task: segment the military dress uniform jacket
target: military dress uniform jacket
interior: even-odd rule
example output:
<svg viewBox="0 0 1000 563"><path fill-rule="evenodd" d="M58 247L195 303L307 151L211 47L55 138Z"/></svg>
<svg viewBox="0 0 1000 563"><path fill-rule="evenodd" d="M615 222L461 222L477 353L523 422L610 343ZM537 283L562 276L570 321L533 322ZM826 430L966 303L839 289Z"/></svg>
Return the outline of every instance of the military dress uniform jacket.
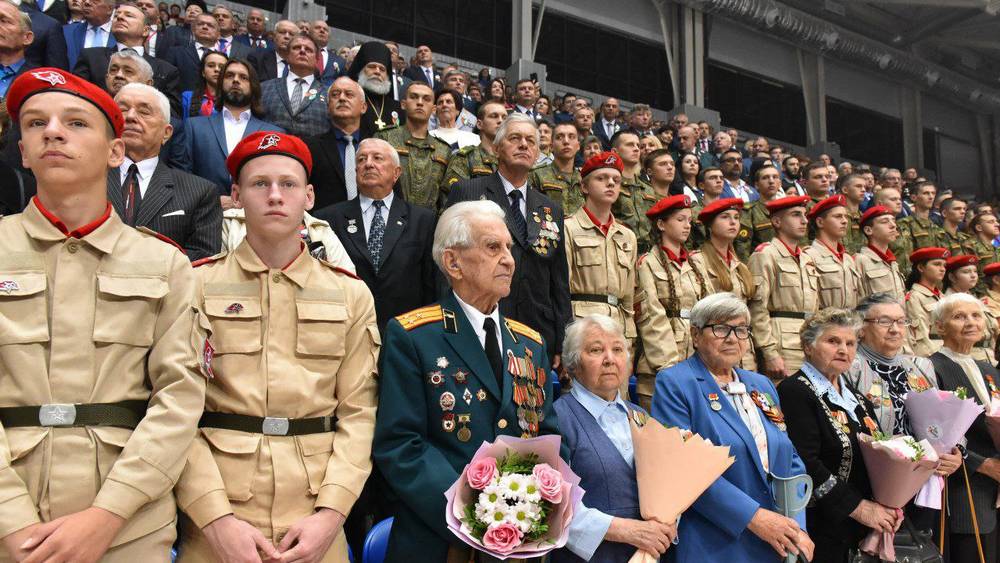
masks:
<svg viewBox="0 0 1000 563"><path fill-rule="evenodd" d="M585 199L580 189L582 181L579 170L575 168L568 174L559 169L554 161L548 164L536 167L532 170L530 179L532 185L536 186L541 192L557 203L561 205L566 216L572 215L583 206Z"/></svg>
<svg viewBox="0 0 1000 563"><path fill-rule="evenodd" d="M539 333L524 325L500 315L502 383L498 384L480 341L454 294L450 290L441 302L400 316L388 322L380 367L380 395L373 458L398 498L385 562L416 560L436 563L444 561L449 545L464 546L446 527L444 492L449 489L484 441L491 442L499 436L558 434L557 416L552 406L552 384L543 340ZM529 417L539 419L533 427ZM564 443L563 458L569 457Z"/></svg>
<svg viewBox="0 0 1000 563"><path fill-rule="evenodd" d="M749 302L754 343L765 361L778 356L784 358L786 373L793 373L800 368L804 360L800 337L800 330L805 317L818 311L816 266L809 254L801 251L797 259L782 241L777 238L759 247L751 256L749 265L756 286L755 295Z"/></svg>
<svg viewBox="0 0 1000 563"><path fill-rule="evenodd" d="M758 200L745 205L740 217L740 230L733 244L736 253L744 263L748 262L753 250L765 242L769 242L776 236L770 220L770 214L763 200Z"/></svg>
<svg viewBox="0 0 1000 563"><path fill-rule="evenodd" d="M178 250L146 232L126 227L108 205L104 220L70 232L34 198L23 213L0 219L0 407L140 401L146 410L135 429L107 426L31 426L0 428L0 537L41 521L49 521L96 505L127 520L112 542L112 550L168 527L172 539L176 508L172 490L184 466L184 455L194 437L204 401L205 381L200 364L207 336L207 324L195 305L196 282L188 259ZM122 555L127 561L169 561L166 547L162 553L141 550Z"/></svg>
<svg viewBox="0 0 1000 563"><path fill-rule="evenodd" d="M901 302L905 299L905 285L896 261L887 262L867 245L855 257L860 277L860 289L859 300L876 293L888 293Z"/></svg>
<svg viewBox="0 0 1000 563"><path fill-rule="evenodd" d="M939 334L931 320L934 307L940 300L942 296L940 292L930 289L921 283L915 283L905 297L905 312L911 322L910 333L910 341L914 354L921 357L928 357L940 349L943 343Z"/></svg>
<svg viewBox="0 0 1000 563"><path fill-rule="evenodd" d="M402 174L399 180L404 196L408 202L431 210L436 210L440 189L451 155L451 147L444 141L431 135L422 139L414 137L405 126L395 126L378 131L373 137L385 140L391 144L399 154Z"/></svg>
<svg viewBox="0 0 1000 563"><path fill-rule="evenodd" d="M652 246L654 241L650 240L651 224L645 214L658 200L652 187L640 179L631 179L623 177L619 196L611 208L616 219L633 231L637 237L640 254L648 251Z"/></svg>
<svg viewBox="0 0 1000 563"><path fill-rule="evenodd" d="M491 175L497 171L498 163L496 155L488 151L481 145L464 147L453 154L448 163L443 182L440 187L438 202L438 209L442 211L446 207L452 186L459 181Z"/></svg>
<svg viewBox="0 0 1000 563"><path fill-rule="evenodd" d="M201 287L201 298L212 326L213 376L207 391L206 412L293 419L335 416L336 420L330 432L295 435L257 432L202 427L189 453L187 466L176 489L179 506L197 529L185 526L180 559L211 559L210 549L201 536L200 528L230 513L258 528L270 540L277 543L290 526L320 508L331 508L347 516L371 470L370 456L377 400L375 373L380 341L372 295L361 280L311 256L305 249L284 269L267 268L246 240L234 251L196 268ZM323 561L347 561L346 539L340 534Z"/></svg>
<svg viewBox="0 0 1000 563"><path fill-rule="evenodd" d="M858 293L860 282L860 278L854 257L847 253L846 248L841 247L840 254L835 253L827 245L816 239L804 252L809 254L816 266L819 297L818 309L833 307L847 309L852 309L858 304Z"/></svg>

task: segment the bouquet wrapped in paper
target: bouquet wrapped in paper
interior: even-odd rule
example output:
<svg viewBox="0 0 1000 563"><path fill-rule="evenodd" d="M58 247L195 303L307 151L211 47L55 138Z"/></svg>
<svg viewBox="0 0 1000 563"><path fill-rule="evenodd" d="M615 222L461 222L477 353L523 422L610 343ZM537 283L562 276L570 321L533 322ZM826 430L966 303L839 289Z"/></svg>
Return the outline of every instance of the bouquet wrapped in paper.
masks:
<svg viewBox="0 0 1000 563"><path fill-rule="evenodd" d="M469 546L499 559L538 557L565 545L575 505L582 499L584 492L579 485L580 479L559 456L561 438L555 434L527 439L501 435L494 443L483 443L454 484L445 493L447 501L446 518L448 529Z"/></svg>
<svg viewBox="0 0 1000 563"><path fill-rule="evenodd" d="M908 393L905 398L906 411L912 427L914 437L919 440L926 440L938 454L949 453L959 444L971 425L984 410L974 399L969 397L966 388L960 387L953 391L930 389L919 393L913 392ZM932 475L918 493L915 501L917 505L940 510L944 481L942 477Z"/></svg>
<svg viewBox="0 0 1000 563"><path fill-rule="evenodd" d="M890 439L880 435L875 437L859 433L858 440L871 485L875 501L885 506L900 510L912 499L926 482L938 465L938 457L932 445L926 440L919 441L909 436L897 436ZM896 561L893 540L894 533L885 533L874 530L861 543L860 548L866 553L877 556L884 560Z"/></svg>
<svg viewBox="0 0 1000 563"><path fill-rule="evenodd" d="M704 491L734 463L728 446L717 446L696 434L676 428L666 428L662 424L638 411L633 411L630 421L633 444L641 514L644 520L656 520L663 523L672 523L701 496ZM639 550L631 559L629 563L655 563L659 557Z"/></svg>

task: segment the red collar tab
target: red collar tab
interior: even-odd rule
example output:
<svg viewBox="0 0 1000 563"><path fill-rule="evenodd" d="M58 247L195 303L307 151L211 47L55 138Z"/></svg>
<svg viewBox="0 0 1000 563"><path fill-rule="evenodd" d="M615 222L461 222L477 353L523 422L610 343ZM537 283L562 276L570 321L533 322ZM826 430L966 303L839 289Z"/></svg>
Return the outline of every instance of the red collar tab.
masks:
<svg viewBox="0 0 1000 563"><path fill-rule="evenodd" d="M69 238L73 238L82 239L100 227L110 216L112 208L111 203L106 203L106 208L103 214L99 218L92 222L70 232L64 222L51 212L45 208L38 197L34 196L33 200L36 206L44 217L63 234Z"/></svg>
<svg viewBox="0 0 1000 563"><path fill-rule="evenodd" d="M585 213L595 226L597 226L606 237L611 227L614 223L614 218L613 214L609 214L609 218L607 223L602 223L588 208L584 206L583 209Z"/></svg>
<svg viewBox="0 0 1000 563"><path fill-rule="evenodd" d="M894 255L891 250L887 249L884 253L877 248L870 244L867 247L871 250L882 260L887 263L891 263L896 261L896 257Z"/></svg>

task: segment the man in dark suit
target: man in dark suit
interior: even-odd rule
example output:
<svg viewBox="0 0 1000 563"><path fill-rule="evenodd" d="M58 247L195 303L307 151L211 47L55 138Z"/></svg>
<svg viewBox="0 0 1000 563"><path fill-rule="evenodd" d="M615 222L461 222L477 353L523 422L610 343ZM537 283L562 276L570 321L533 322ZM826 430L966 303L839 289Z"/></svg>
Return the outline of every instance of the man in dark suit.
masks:
<svg viewBox="0 0 1000 563"><path fill-rule="evenodd" d="M185 11L181 25L175 25L167 27L163 30L162 36L158 38L155 56L169 61L169 53L175 49L185 47L194 41L192 30L198 15L209 12L204 0L187 0L185 4Z"/></svg>
<svg viewBox="0 0 1000 563"><path fill-rule="evenodd" d="M507 117L497 133L498 170L495 174L460 181L451 187L447 206L462 201L488 199L500 205L507 213L506 221L514 242L511 252L516 263L510 294L499 303L504 316L518 320L538 330L544 337L553 367L558 369L565 326L572 318L568 280L568 269L564 244L562 208L529 184L528 177L538 155L538 132L534 120L526 115L514 113Z"/></svg>
<svg viewBox="0 0 1000 563"><path fill-rule="evenodd" d="M220 4L215 6L212 11L212 15L216 20L219 26L219 38L217 43L215 49L228 57L233 58L246 59L254 49L240 42L235 41L236 21L231 11L226 7Z"/></svg>
<svg viewBox="0 0 1000 563"><path fill-rule="evenodd" d="M442 77L435 71L433 61L433 54L429 46L425 45L421 45L417 47L416 56L417 65L411 65L403 71L403 75L408 78L415 81L422 81L426 83L436 91L441 85Z"/></svg>
<svg viewBox="0 0 1000 563"><path fill-rule="evenodd" d="M66 42L69 68L74 68L80 53L83 49L93 47L115 47L116 41L111 32L111 20L114 9L114 0L88 0L84 5L84 21L65 25L63 29Z"/></svg>
<svg viewBox="0 0 1000 563"><path fill-rule="evenodd" d="M617 119L619 108L619 101L615 98L607 98L600 106L601 117L596 121L592 127L592 133L601 141L603 151L611 150L611 138L620 130L621 126Z"/></svg>
<svg viewBox="0 0 1000 563"><path fill-rule="evenodd" d="M68 23L69 17L69 9L66 0L44 0L41 5L35 4L41 12L57 21L61 25Z"/></svg>
<svg viewBox="0 0 1000 563"><path fill-rule="evenodd" d="M217 20L210 14L200 14L196 19L192 27L194 41L186 45L171 48L166 55L166 60L178 69L180 76L180 91L195 90L199 83L201 61L205 53L217 49L219 37L219 30Z"/></svg>
<svg viewBox="0 0 1000 563"><path fill-rule="evenodd" d="M260 9L253 8L248 11L246 21L247 33L235 36L235 41L249 47L254 50L261 49L267 50L273 49L274 45L272 41L266 37L266 22L264 13Z"/></svg>
<svg viewBox="0 0 1000 563"><path fill-rule="evenodd" d="M70 68L67 53L67 45L62 24L57 20L39 11L36 4L30 0L23 2L16 2L21 11L29 15L34 39L31 45L26 49L25 58L33 67L54 67L67 70Z"/></svg>
<svg viewBox="0 0 1000 563"><path fill-rule="evenodd" d="M348 69L346 61L328 48L330 30L329 26L325 20L315 20L310 25L310 30L309 34L319 48L316 65L320 76L320 81L328 87L336 78L347 74Z"/></svg>
<svg viewBox="0 0 1000 563"><path fill-rule="evenodd" d="M287 20L279 20L275 26L274 33L274 43L273 48L254 51L248 58L255 67L262 83L275 78L287 76L288 70L289 45L292 39L299 34L299 29L294 22Z"/></svg>
<svg viewBox="0 0 1000 563"><path fill-rule="evenodd" d="M125 117L125 127L122 136L125 146L125 159L121 166L108 172L108 198L123 222L131 226L143 226L172 239L185 250L189 259L194 260L214 255L220 251L222 212L217 192L211 182L166 166L160 159L160 150L163 143L172 134L169 107L166 97L151 86L133 83L124 86L115 98Z"/></svg>
<svg viewBox="0 0 1000 563"><path fill-rule="evenodd" d="M262 102L266 120L283 128L291 134L301 137L320 135L328 131L330 124L327 114L325 89L315 74L316 45L312 39L306 36L296 36L291 41L289 51L289 72L287 77L272 79L262 84Z"/></svg>

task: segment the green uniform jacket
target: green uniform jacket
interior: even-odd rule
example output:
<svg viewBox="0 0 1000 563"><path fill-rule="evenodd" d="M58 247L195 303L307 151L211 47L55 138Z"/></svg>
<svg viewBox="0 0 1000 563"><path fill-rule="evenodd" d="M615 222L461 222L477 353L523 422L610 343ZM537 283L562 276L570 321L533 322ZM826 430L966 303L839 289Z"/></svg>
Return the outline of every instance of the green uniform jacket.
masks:
<svg viewBox="0 0 1000 563"><path fill-rule="evenodd" d="M611 208L616 220L622 223L635 233L640 254L647 252L652 246L650 239L651 224L645 214L658 200L652 187L639 179L628 179L622 178L621 191L618 198Z"/></svg>
<svg viewBox="0 0 1000 563"><path fill-rule="evenodd" d="M940 231L939 246L946 248L950 251L952 256L971 254L975 254L973 247L973 240L971 236L958 230L954 236L942 227Z"/></svg>
<svg viewBox="0 0 1000 563"><path fill-rule="evenodd" d="M983 243L977 238L973 238L972 250L978 259L978 267L979 279L974 290L975 294L981 297L986 295L986 289L983 270L986 266L993 263L1000 262L1000 250L989 243Z"/></svg>
<svg viewBox="0 0 1000 563"><path fill-rule="evenodd" d="M527 405L521 410L515 403L514 387L528 380L511 375L509 358L530 358L535 369L521 369L528 374L542 370L544 377L539 434L559 434L557 416L552 407L552 384L548 357L543 339L535 330L501 316L503 386L498 385L480 341L453 293L449 291L441 302L391 319L387 325L380 362L380 395L372 457L400 501L397 506L385 561L445 561L448 544L463 545L447 528L445 518L446 500L443 493L450 488L483 442L493 442L498 435L522 436L518 412L536 412ZM569 455L563 443L563 458Z"/></svg>
<svg viewBox="0 0 1000 563"><path fill-rule="evenodd" d="M489 176L497 170L498 163L496 155L489 153L480 146L467 146L454 153L449 161L439 193L438 200L438 210L443 211L446 205L451 186L460 180L483 176Z"/></svg>
<svg viewBox="0 0 1000 563"><path fill-rule="evenodd" d="M741 228L734 242L734 250L742 262L748 263L750 256L759 245L774 239L775 233L770 218L770 214L766 207L765 202L760 199L749 204L745 204L741 217Z"/></svg>
<svg viewBox="0 0 1000 563"><path fill-rule="evenodd" d="M585 198L580 190L580 186L582 181L579 170L574 168L571 174L567 174L557 168L556 163L552 162L532 169L530 178L531 184L548 197L563 207L565 217L569 217L583 206Z"/></svg>
<svg viewBox="0 0 1000 563"><path fill-rule="evenodd" d="M399 181L406 199L410 203L432 210L436 210L440 187L449 163L452 148L445 142L432 136L422 139L416 138L403 126L394 126L377 132L374 136L390 143L399 152L402 174Z"/></svg>
<svg viewBox="0 0 1000 563"><path fill-rule="evenodd" d="M910 274L912 267L909 257L911 253L920 248L940 246L945 246L944 231L929 219L922 219L913 215L896 220L899 233L897 239L890 244L890 249L896 256L900 272L906 280Z"/></svg>
<svg viewBox="0 0 1000 563"><path fill-rule="evenodd" d="M848 210L849 221L848 230L842 242L847 253L852 255L856 254L868 243L860 227L860 221L861 215L860 211L852 212Z"/></svg>

